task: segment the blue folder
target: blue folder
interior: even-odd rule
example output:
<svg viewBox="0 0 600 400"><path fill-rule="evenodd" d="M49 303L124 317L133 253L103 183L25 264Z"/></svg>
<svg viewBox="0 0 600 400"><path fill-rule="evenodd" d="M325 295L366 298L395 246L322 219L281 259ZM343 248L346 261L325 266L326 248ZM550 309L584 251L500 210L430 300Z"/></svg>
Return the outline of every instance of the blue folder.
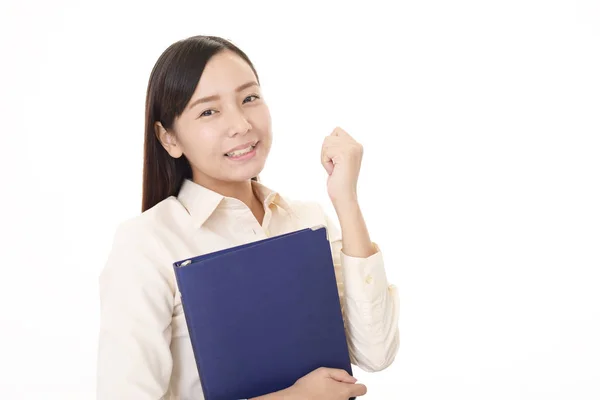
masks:
<svg viewBox="0 0 600 400"><path fill-rule="evenodd" d="M342 368L352 375L352 371L334 270L331 250L325 226L305 229L180 261L173 264L199 375L206 400L231 400L255 397L290 387L300 378L318 367Z"/></svg>

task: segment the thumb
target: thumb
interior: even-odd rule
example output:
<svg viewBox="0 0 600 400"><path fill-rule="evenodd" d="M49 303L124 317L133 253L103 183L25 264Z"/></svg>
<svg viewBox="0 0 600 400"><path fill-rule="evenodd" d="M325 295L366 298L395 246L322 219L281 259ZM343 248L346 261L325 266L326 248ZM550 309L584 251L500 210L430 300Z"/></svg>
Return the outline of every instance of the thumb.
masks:
<svg viewBox="0 0 600 400"><path fill-rule="evenodd" d="M324 143L321 149L321 162L324 167L329 175L333 174L334 167L339 160L338 159L337 153L336 149L329 146Z"/></svg>
<svg viewBox="0 0 600 400"><path fill-rule="evenodd" d="M333 171L334 167L334 162L333 158L328 155L328 152L324 145L321 151L321 162L324 167L329 175L331 175Z"/></svg>
<svg viewBox="0 0 600 400"><path fill-rule="evenodd" d="M352 385L348 385L348 396L351 397L364 396L367 392L367 387L363 384L356 384Z"/></svg>
<svg viewBox="0 0 600 400"><path fill-rule="evenodd" d="M330 161L325 162L323 165L326 170L329 176L330 175L333 173L334 167L333 161L330 160Z"/></svg>
<svg viewBox="0 0 600 400"><path fill-rule="evenodd" d="M350 375L346 370L340 369L331 369L329 373L329 376L333 379L339 382L349 383L354 384L357 380L357 379Z"/></svg>

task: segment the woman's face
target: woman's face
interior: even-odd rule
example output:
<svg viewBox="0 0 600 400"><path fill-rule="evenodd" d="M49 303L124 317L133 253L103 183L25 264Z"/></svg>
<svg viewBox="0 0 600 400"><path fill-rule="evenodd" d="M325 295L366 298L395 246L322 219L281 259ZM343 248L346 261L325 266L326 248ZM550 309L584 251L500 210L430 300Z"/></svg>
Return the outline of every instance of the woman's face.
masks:
<svg viewBox="0 0 600 400"><path fill-rule="evenodd" d="M219 182L236 182L245 181L258 175L264 167L272 142L271 119L269 110L263 98L255 76L251 68L242 58L230 51L224 51L213 56L207 64L195 90L183 113L174 121L173 132L167 132L159 126L157 132L161 141L172 157L186 156L192 167L194 181L213 185Z"/></svg>

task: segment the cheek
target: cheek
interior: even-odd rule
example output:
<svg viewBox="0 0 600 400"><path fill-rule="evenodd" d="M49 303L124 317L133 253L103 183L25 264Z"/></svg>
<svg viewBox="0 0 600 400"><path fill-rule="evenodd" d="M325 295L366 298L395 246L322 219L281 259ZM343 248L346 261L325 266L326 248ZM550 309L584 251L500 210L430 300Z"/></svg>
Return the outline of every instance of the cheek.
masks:
<svg viewBox="0 0 600 400"><path fill-rule="evenodd" d="M252 113L251 120L251 125L256 129L261 131L265 135L270 135L271 129L271 116L268 107L266 106L258 108Z"/></svg>
<svg viewBox="0 0 600 400"><path fill-rule="evenodd" d="M186 135L186 139L183 143L184 149L184 153L195 165L211 164L215 157L222 156L221 152L221 144L218 133L214 132L209 129L202 129Z"/></svg>

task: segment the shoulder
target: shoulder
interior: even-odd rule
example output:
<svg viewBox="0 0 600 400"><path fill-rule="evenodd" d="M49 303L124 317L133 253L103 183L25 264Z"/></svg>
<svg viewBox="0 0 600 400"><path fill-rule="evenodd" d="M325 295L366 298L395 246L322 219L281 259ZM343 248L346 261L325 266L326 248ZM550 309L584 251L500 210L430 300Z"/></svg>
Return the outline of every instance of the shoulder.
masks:
<svg viewBox="0 0 600 400"><path fill-rule="evenodd" d="M320 203L315 201L311 201L294 199L285 199L294 213L298 215L301 219L305 219L324 218L325 214L324 209Z"/></svg>
<svg viewBox="0 0 600 400"><path fill-rule="evenodd" d="M143 300L144 304L151 302L164 302L170 305L176 292L176 283L172 267L173 259L172 251L169 244L165 239L170 231L175 231L173 223L169 223L169 216L175 215L180 212L176 204L177 200L169 197L152 208L136 216L120 222L115 229L112 244L104 265L99 274L99 281L101 297L104 302L111 304L109 299L116 299L120 302L141 300L140 296L144 296Z"/></svg>
<svg viewBox="0 0 600 400"><path fill-rule="evenodd" d="M129 264L133 268L137 265L166 265L171 256L169 244L180 240L182 234L190 223L187 212L178 200L172 196L162 201L153 207L138 215L120 222L115 229L106 269L113 269L116 265L120 269Z"/></svg>
<svg viewBox="0 0 600 400"><path fill-rule="evenodd" d="M116 229L115 236L115 241L125 241L129 243L141 243L160 239L166 232L179 230L189 223L188 213L179 201L173 196L172 196L155 205L155 206L138 215L125 220L119 223Z"/></svg>
<svg viewBox="0 0 600 400"><path fill-rule="evenodd" d="M322 204L316 201L312 201L293 199L286 199L285 200L295 215L299 220L302 228L312 227L322 225L326 226L329 233L334 240L339 236L339 229L336 221L326 210Z"/></svg>

